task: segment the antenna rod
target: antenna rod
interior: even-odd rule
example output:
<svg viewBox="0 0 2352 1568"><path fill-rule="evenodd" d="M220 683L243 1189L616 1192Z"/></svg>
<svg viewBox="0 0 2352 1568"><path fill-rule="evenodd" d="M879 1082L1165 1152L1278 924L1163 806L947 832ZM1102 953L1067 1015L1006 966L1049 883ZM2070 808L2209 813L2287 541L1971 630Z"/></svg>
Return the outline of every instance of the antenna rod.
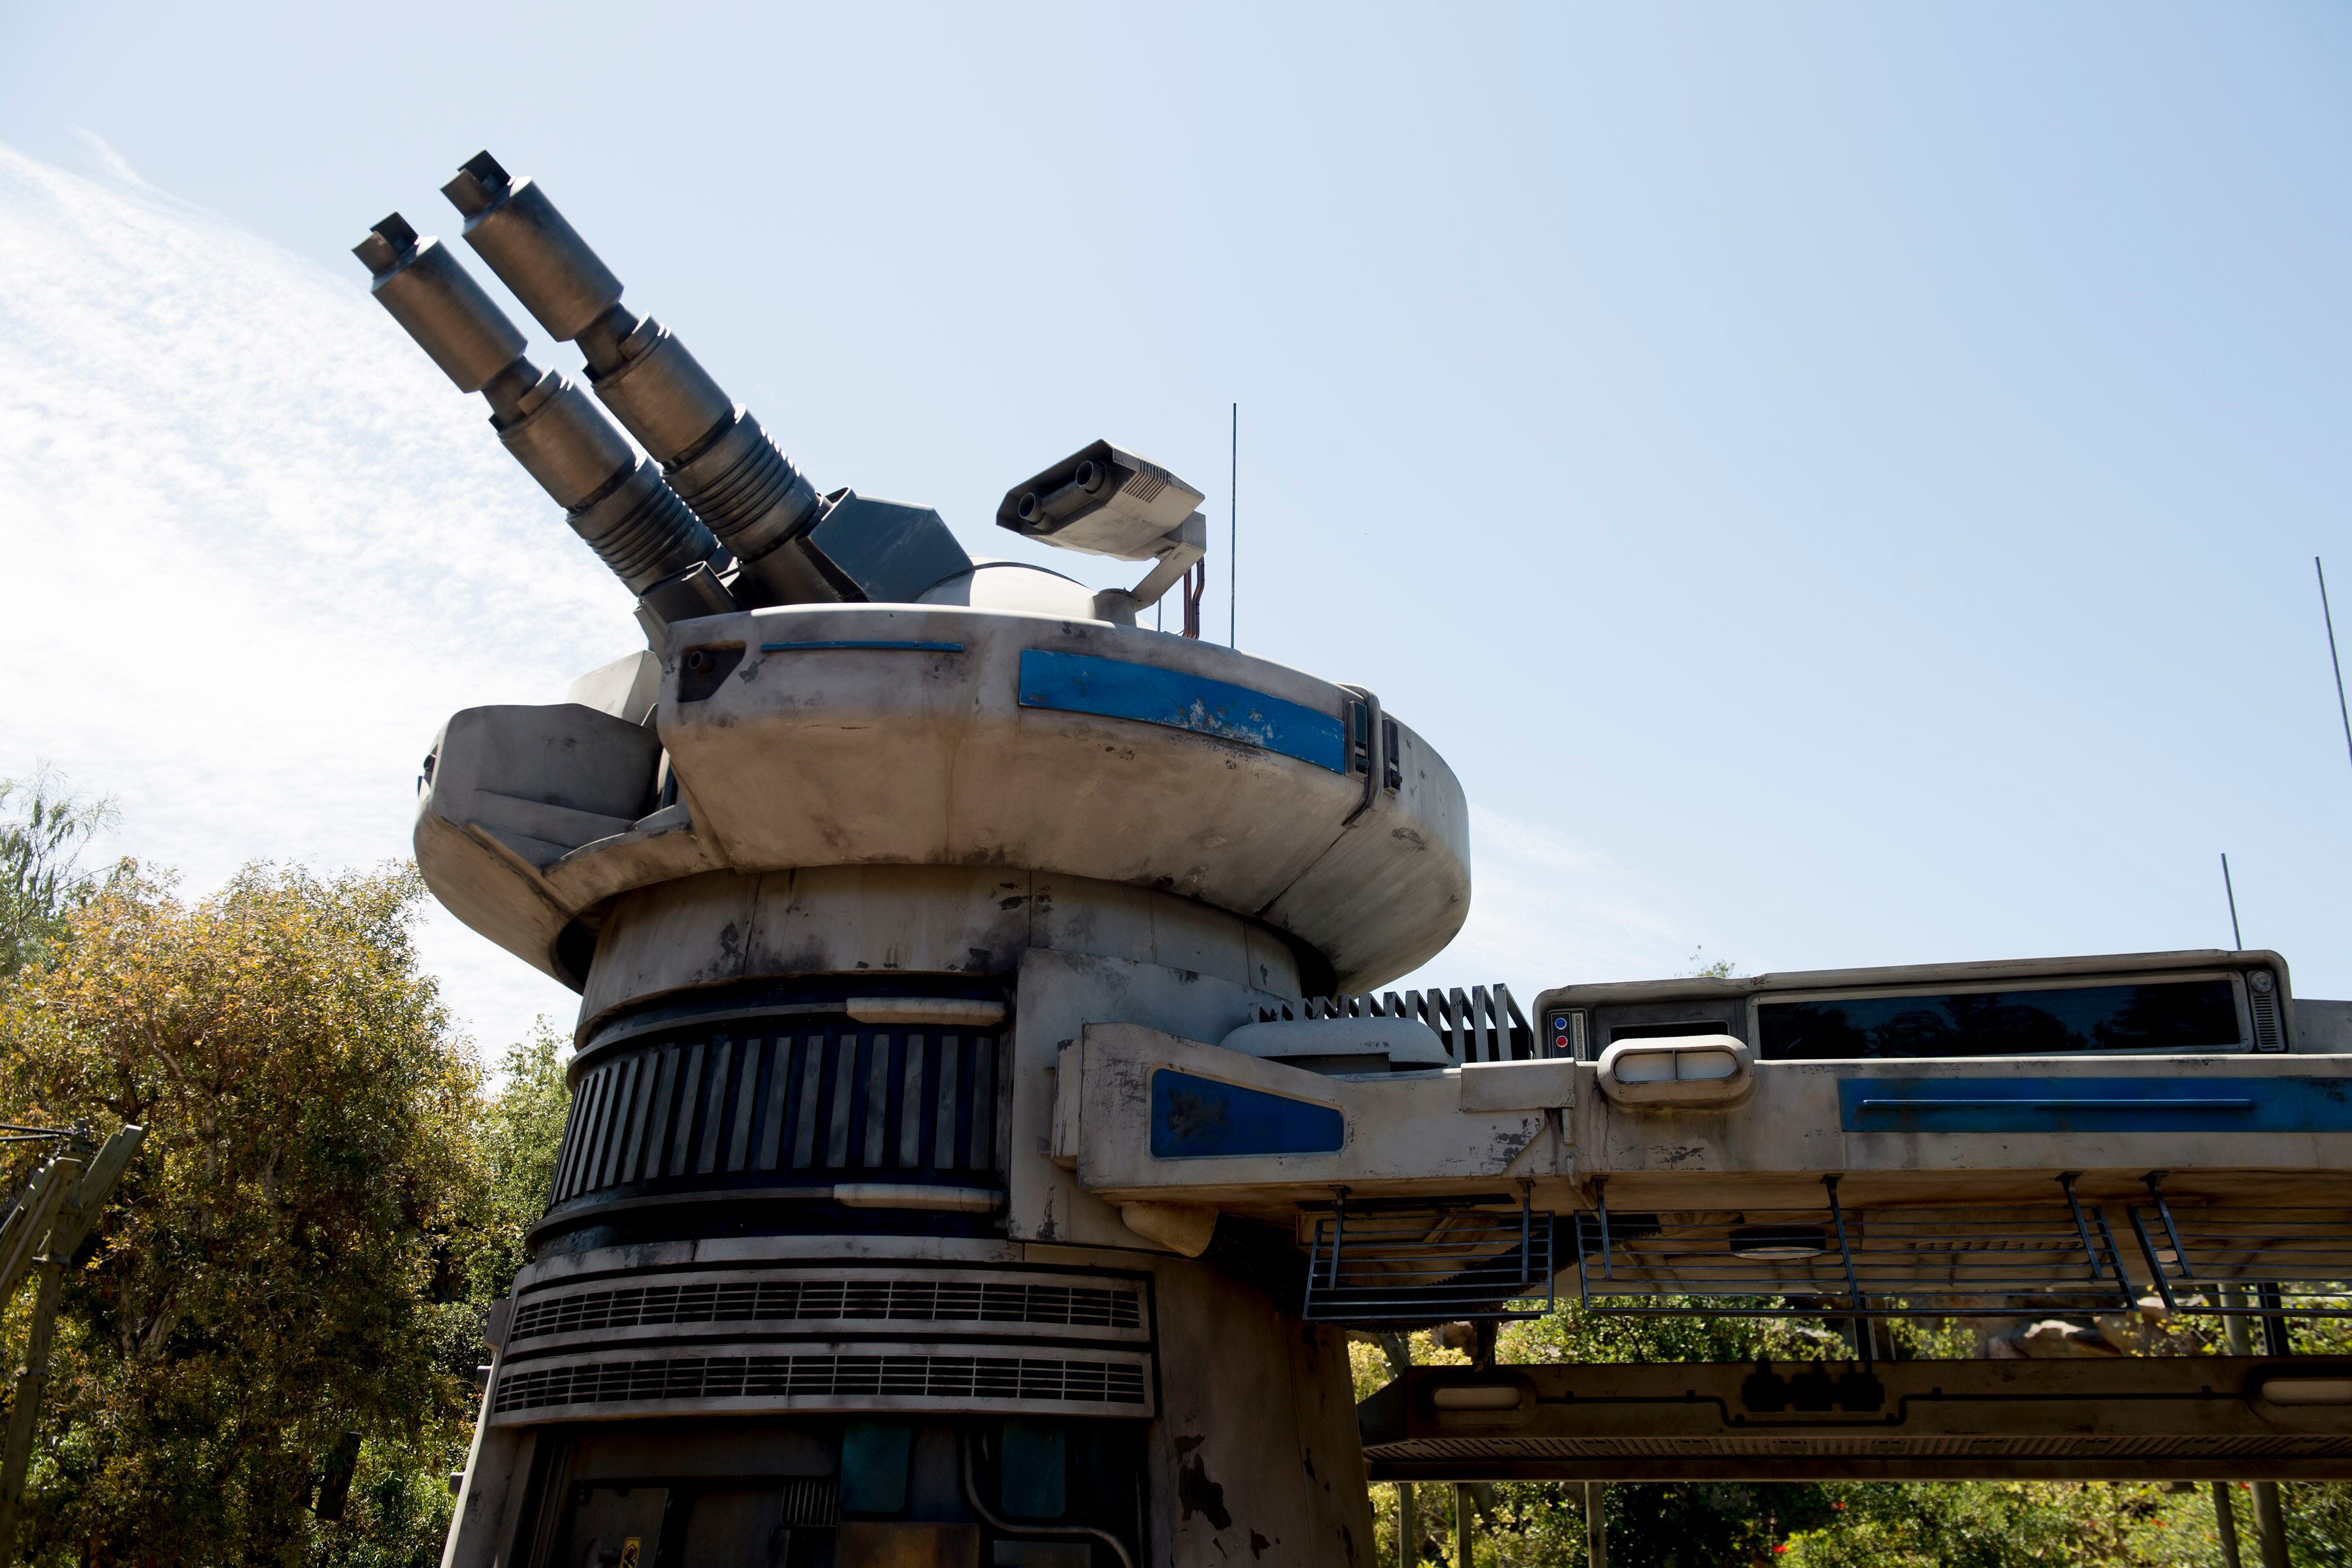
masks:
<svg viewBox="0 0 2352 1568"><path fill-rule="evenodd" d="M2224 852L2220 855L2231 923L2234 951L2244 952L2227 856Z"/></svg>
<svg viewBox="0 0 2352 1568"><path fill-rule="evenodd" d="M1237 647L1237 489L1238 404L1236 400L1232 405L1232 427L1229 473L1229 541L1228 554L1229 574L1229 647ZM2352 719L2347 719L2347 742L2352 743Z"/></svg>
<svg viewBox="0 0 2352 1568"><path fill-rule="evenodd" d="M2339 714L2343 721L2347 747L2347 757L2352 757L2352 708L2347 708L2343 677L2332 622L2321 557L2315 555L2314 561L2322 603L2333 671L2339 700Z"/></svg>

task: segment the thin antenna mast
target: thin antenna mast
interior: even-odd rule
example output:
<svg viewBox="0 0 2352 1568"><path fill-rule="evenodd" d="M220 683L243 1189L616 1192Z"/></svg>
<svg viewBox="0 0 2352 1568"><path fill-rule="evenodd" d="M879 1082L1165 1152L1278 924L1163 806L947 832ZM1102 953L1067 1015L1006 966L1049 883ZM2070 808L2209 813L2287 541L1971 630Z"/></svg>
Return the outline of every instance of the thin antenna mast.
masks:
<svg viewBox="0 0 2352 1568"><path fill-rule="evenodd" d="M1229 647L1237 647L1237 500L1238 404L1236 400L1232 405L1232 425L1229 475L1229 538L1228 555L1229 575ZM2352 742L2352 720L2347 720L2347 740Z"/></svg>
<svg viewBox="0 0 2352 1568"><path fill-rule="evenodd" d="M2220 856L2232 929L2233 946L2236 951L2243 952L2243 944L2241 931L2227 855L2225 851Z"/></svg>
<svg viewBox="0 0 2352 1568"><path fill-rule="evenodd" d="M2347 708L2343 677L2332 621L2321 558L2315 554L2314 563L2317 578L2331 658L2331 666L2339 700L2339 715L2343 722L2347 747L2347 757L2352 757L2352 708Z"/></svg>

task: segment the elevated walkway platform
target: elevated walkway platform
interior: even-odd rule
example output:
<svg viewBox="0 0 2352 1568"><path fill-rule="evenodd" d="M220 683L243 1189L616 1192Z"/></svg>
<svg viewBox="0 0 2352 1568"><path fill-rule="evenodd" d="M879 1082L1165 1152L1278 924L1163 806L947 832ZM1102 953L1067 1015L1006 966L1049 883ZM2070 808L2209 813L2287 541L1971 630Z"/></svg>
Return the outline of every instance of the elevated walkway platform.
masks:
<svg viewBox="0 0 2352 1568"><path fill-rule="evenodd" d="M2171 1313L2347 1314L2352 1308L2352 1075L2343 1004L2295 1001L2275 952L2143 954L1561 989L1539 997L1536 1026L1442 1034L1410 999L1337 998L1242 1027L1218 1045L1124 1024L1088 1024L1058 1053L1050 1156L1099 1199L1160 1222L1180 1212L1203 1239L1219 1215L1292 1230L1306 1266L1308 1317L1365 1324L1525 1315L1567 1290L1598 1310L1822 1312L1843 1316L2127 1310L2152 1298Z"/></svg>

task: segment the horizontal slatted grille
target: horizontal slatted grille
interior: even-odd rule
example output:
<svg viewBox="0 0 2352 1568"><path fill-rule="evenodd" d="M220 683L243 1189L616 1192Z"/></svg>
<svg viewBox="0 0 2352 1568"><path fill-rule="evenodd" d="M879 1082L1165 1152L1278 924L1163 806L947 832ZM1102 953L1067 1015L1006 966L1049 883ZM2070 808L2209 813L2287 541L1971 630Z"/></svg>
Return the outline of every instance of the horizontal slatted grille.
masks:
<svg viewBox="0 0 2352 1568"><path fill-rule="evenodd" d="M510 1371L499 1381L497 1414L587 1405L658 1404L709 1399L829 1399L918 1398L1133 1405L1146 1404L1145 1368L1131 1363L1040 1358L925 1355L839 1355L819 1354L695 1357L615 1361Z"/></svg>
<svg viewBox="0 0 2352 1568"><path fill-rule="evenodd" d="M712 1282L630 1287L520 1302L509 1335L511 1342L555 1334L699 1323L875 1320L902 1322L986 1322L1133 1329L1141 1325L1141 1296L1134 1289L982 1281L832 1279Z"/></svg>
<svg viewBox="0 0 2352 1568"><path fill-rule="evenodd" d="M796 1016L763 1029L759 1020L733 1021L736 1030L656 1041L601 1061L577 1084L550 1202L557 1207L614 1189L668 1189L874 1182L982 1187L996 1184L1001 1036L925 1026L882 1027Z"/></svg>

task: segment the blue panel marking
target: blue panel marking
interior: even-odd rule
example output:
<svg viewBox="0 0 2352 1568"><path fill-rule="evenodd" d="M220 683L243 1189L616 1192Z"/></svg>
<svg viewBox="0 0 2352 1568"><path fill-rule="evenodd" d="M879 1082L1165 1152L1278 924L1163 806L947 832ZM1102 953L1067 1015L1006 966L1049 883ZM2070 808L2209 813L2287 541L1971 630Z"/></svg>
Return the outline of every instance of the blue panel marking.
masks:
<svg viewBox="0 0 2352 1568"><path fill-rule="evenodd" d="M1021 656L1019 701L1024 706L1129 720L1193 731L1267 750L1342 773L1347 771L1344 727L1339 718L1263 692L1160 667L1082 655L1028 649Z"/></svg>
<svg viewBox="0 0 2352 1568"><path fill-rule="evenodd" d="M1151 1076L1151 1154L1156 1158L1202 1158L1338 1152L1345 1143L1344 1118L1336 1108L1164 1068Z"/></svg>
<svg viewBox="0 0 2352 1568"><path fill-rule="evenodd" d="M1839 1082L1841 1125L1846 1131L1913 1133L2185 1131L2300 1132L2352 1131L2352 1080L2328 1078L2150 1078L1851 1079Z"/></svg>
<svg viewBox="0 0 2352 1568"><path fill-rule="evenodd" d="M950 642L888 640L832 640L768 643L761 645L761 653L793 651L849 650L881 650L961 653L964 645Z"/></svg>

